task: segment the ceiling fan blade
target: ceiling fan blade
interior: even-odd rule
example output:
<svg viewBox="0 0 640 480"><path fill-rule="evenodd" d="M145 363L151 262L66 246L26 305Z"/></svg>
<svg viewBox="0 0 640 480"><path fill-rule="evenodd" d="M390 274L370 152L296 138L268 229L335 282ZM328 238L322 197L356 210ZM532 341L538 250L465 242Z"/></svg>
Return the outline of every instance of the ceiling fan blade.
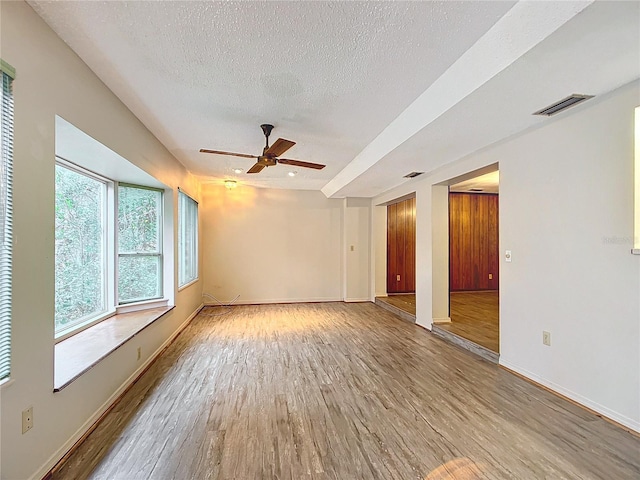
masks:
<svg viewBox="0 0 640 480"><path fill-rule="evenodd" d="M286 139L278 138L264 153L265 156L277 157L282 154L295 145L295 142Z"/></svg>
<svg viewBox="0 0 640 480"><path fill-rule="evenodd" d="M264 169L265 167L265 165L260 163L255 163L247 172L248 174L257 173L258 173Z"/></svg>
<svg viewBox="0 0 640 480"><path fill-rule="evenodd" d="M324 168L326 165L296 160L288 159L277 159L277 163L284 164L295 166L306 168L310 168L319 170Z"/></svg>
<svg viewBox="0 0 640 480"><path fill-rule="evenodd" d="M247 158L259 158L258 156L254 155L245 154L229 152L224 151L220 151L205 149L198 150L202 153L207 153L223 155L227 155L240 157Z"/></svg>

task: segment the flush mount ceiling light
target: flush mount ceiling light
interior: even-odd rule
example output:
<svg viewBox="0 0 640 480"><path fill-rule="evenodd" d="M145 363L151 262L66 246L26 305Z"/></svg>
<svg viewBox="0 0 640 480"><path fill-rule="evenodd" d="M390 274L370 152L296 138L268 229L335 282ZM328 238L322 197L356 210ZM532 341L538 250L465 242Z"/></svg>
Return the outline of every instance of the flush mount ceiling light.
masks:
<svg viewBox="0 0 640 480"><path fill-rule="evenodd" d="M297 175L297 172L295 171L289 171L288 174L288 176L293 177Z"/></svg>
<svg viewBox="0 0 640 480"><path fill-rule="evenodd" d="M227 189L233 189L237 187L237 182L234 180L226 180L225 179L224 184Z"/></svg>
<svg viewBox="0 0 640 480"><path fill-rule="evenodd" d="M233 168L233 172L237 174L239 174L243 172L243 169L239 168Z"/></svg>

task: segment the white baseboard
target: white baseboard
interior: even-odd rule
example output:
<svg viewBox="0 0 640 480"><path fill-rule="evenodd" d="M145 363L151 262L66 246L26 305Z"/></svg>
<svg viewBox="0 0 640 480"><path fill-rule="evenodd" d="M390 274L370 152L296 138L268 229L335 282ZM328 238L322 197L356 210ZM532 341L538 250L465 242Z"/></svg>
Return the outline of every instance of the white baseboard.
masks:
<svg viewBox="0 0 640 480"><path fill-rule="evenodd" d="M595 402L581 395L563 387L537 375L506 360L501 356L499 360L499 364L515 372L576 402L638 433L640 433L640 421L628 417Z"/></svg>
<svg viewBox="0 0 640 480"><path fill-rule="evenodd" d="M101 417L122 394L138 377L158 356L182 331L195 317L205 305L201 303L195 310L178 328L170 337L168 337L148 359L125 380L125 381L73 435L66 443L62 446L31 476L29 480L40 480L53 468L82 437Z"/></svg>
<svg viewBox="0 0 640 480"><path fill-rule="evenodd" d="M345 297L344 302L348 303L365 302L371 302L370 298L368 297L362 297L360 298L346 298Z"/></svg>
<svg viewBox="0 0 640 480"><path fill-rule="evenodd" d="M309 297L307 298L294 298L266 299L248 299L240 298L234 303L231 305L248 305L271 304L305 303L334 302L342 302L342 297ZM218 303L212 302L205 302L203 306L220 306Z"/></svg>

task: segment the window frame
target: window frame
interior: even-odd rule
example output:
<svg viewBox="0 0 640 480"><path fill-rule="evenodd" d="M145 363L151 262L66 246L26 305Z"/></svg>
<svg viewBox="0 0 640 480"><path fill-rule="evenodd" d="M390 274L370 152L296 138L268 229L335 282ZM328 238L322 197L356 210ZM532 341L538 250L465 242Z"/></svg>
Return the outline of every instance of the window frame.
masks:
<svg viewBox="0 0 640 480"><path fill-rule="evenodd" d="M150 308L165 306L169 304L167 279L164 273L166 259L164 249L164 241L167 225L165 221L165 190L160 188L124 182L118 182L105 177L75 163L56 155L55 164L104 183L106 187L103 204L104 231L103 236L103 260L106 264L103 279L104 296L106 308L95 316L83 318L66 328L58 330L54 329L55 343L60 342L115 315ZM139 254L143 256L153 255L159 257L159 270L158 281L161 295L157 297L120 302L118 295L118 260L120 256L118 249L118 190L120 186L125 187L157 191L161 194L158 203L159 214L157 220L159 253L147 254Z"/></svg>
<svg viewBox="0 0 640 480"><path fill-rule="evenodd" d="M631 253L635 255L640 255L640 105L634 108L633 116L634 122L634 145L633 149L634 163L634 235L632 241L632 246Z"/></svg>
<svg viewBox="0 0 640 480"><path fill-rule="evenodd" d="M61 157L56 156L55 165L72 171L97 181L104 185L102 208L102 247L103 251L102 260L103 266L102 285L104 309L94 315L87 315L59 330L56 329L54 319L54 333L55 341L59 342L112 316L117 312L114 303L114 292L113 288L115 275L114 266L114 209L113 211L115 185L113 181L75 164Z"/></svg>
<svg viewBox="0 0 640 480"><path fill-rule="evenodd" d="M0 207L2 214L2 225L0 231L0 385L6 385L11 382L12 356L12 288L13 236L13 147L14 111L13 82L16 76L15 69L0 58L0 71L2 79L2 91L0 99L0 119L2 133L0 141L0 197L3 201Z"/></svg>
<svg viewBox="0 0 640 480"><path fill-rule="evenodd" d="M117 189L115 197L115 211L116 221L115 236L115 269L116 273L115 284L116 308L159 301L165 298L164 271L164 247L163 243L164 231L164 190L159 188L146 186L123 182L117 182ZM158 203L159 213L157 217L158 241L158 251L153 253L147 252L133 252L121 253L119 248L118 239L118 224L119 192L122 187L153 191L161 193ZM151 256L158 258L159 264L158 284L160 296L121 301L119 294L119 259L122 257L148 257Z"/></svg>
<svg viewBox="0 0 640 480"><path fill-rule="evenodd" d="M178 280L178 292L199 280L199 204L195 199L178 188ZM183 226L184 216L182 213L182 208L183 202L191 202L185 205L192 205L195 209L195 217L193 237L194 241L194 251L191 256L195 273L193 277L186 279L182 279L182 275L186 254L185 250L187 246L183 239Z"/></svg>

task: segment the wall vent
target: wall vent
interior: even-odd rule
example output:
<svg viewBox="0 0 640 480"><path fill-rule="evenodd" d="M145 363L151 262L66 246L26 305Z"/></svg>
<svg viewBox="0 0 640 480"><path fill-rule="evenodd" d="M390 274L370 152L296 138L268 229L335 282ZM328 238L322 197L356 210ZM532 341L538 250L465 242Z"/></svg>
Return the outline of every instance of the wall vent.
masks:
<svg viewBox="0 0 640 480"><path fill-rule="evenodd" d="M550 116L554 115L562 111L580 103L593 97L593 95L573 94L559 101L536 112L532 115Z"/></svg>
<svg viewBox="0 0 640 480"><path fill-rule="evenodd" d="M414 172L416 171L409 173L402 178L414 178L418 176L423 174L425 172Z"/></svg>

